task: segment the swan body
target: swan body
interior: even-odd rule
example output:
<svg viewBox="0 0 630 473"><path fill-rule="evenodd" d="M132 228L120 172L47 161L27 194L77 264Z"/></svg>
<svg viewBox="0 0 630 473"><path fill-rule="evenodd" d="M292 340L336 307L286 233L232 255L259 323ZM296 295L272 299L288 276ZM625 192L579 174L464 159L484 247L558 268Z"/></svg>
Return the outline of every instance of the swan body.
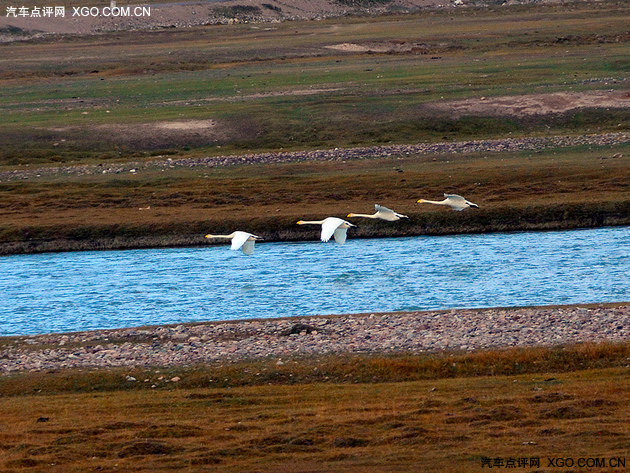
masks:
<svg viewBox="0 0 630 473"><path fill-rule="evenodd" d="M332 236L338 244L344 244L347 237L347 229L356 226L342 219L335 217L327 217L326 219L318 221L305 221L301 220L297 222L298 225L309 224L319 224L322 226L321 241L328 242Z"/></svg>
<svg viewBox="0 0 630 473"><path fill-rule="evenodd" d="M231 246L230 250L234 250L235 251L240 249L244 254L249 255L253 254L254 250L254 245L256 240L261 240L262 238L253 234L241 231L236 231L228 235L217 235L209 234L205 235L205 238L220 238L231 239Z"/></svg>
<svg viewBox="0 0 630 473"><path fill-rule="evenodd" d="M462 211L469 207L478 208L478 205L466 200L464 197L458 195L452 194L444 194L445 199L442 201L432 201L423 199L419 199L416 203L429 203L439 205L448 206L457 211Z"/></svg>
<svg viewBox="0 0 630 473"><path fill-rule="evenodd" d="M380 219L388 221L396 221L402 218L409 218L408 216L400 214L386 207L382 206L376 203L375 206L376 214L358 214L352 213L348 214L348 217L358 217L376 219Z"/></svg>

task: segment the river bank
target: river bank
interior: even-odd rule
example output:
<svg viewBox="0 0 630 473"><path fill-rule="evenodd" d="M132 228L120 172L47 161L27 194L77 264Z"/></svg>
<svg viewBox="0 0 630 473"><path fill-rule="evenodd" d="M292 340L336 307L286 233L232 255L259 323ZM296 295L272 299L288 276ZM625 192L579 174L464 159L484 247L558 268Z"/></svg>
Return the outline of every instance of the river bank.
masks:
<svg viewBox="0 0 630 473"><path fill-rule="evenodd" d="M274 358L282 365L282 358L304 355L317 356L332 354L382 353L418 353L449 351L465 352L486 349L535 346L554 346L587 342L623 342L630 339L630 305L626 303L512 308L444 310L440 311L307 317L189 324L29 336L0 338L0 374L8 374L17 372L85 368L188 366L209 363Z"/></svg>
<svg viewBox="0 0 630 473"><path fill-rule="evenodd" d="M630 203L584 206L572 205L541 208L531 208L517 215L509 215L514 209L507 209L492 215L488 212L479 212L456 222L453 215L435 216L410 215L413 220L395 226L380 227L373 222L369 222L353 232L352 238L377 238L426 236L440 236L460 234L480 234L505 232L550 231L597 228L630 225ZM191 225L168 225L182 231L167 235L152 235L154 227L133 229L146 234L134 237L126 236L98 236L87 239L62 238L56 239L42 238L0 243L0 256L54 252L126 250L137 249L219 246L224 243L209 243L202 234L213 226L196 223L191 226L199 228L196 232L190 233ZM270 219L266 221L258 220L247 229L264 236L265 242L297 241L320 241L316 231L293 228L293 222L288 222L284 219ZM67 228L67 233L114 233L120 229L120 225L112 225L107 228ZM240 222L235 222L234 227L239 229Z"/></svg>
<svg viewBox="0 0 630 473"><path fill-rule="evenodd" d="M317 229L297 227L294 222L302 218L333 216L345 217L349 212L369 212L376 202L408 215L410 219L392 223L361 219L349 238L368 238L589 228L630 225L630 202L627 198L627 157L624 153L630 138L626 132L594 135L538 137L414 144L192 158L171 158L113 164L88 164L48 167L22 167L0 172L0 191L4 191L0 214L0 255L68 251L200 246L209 244L203 237L208 233L232 233L236 228L263 236L266 241L306 241L319 239ZM439 199L444 192L462 194L481 208L460 212L415 203L418 198Z"/></svg>

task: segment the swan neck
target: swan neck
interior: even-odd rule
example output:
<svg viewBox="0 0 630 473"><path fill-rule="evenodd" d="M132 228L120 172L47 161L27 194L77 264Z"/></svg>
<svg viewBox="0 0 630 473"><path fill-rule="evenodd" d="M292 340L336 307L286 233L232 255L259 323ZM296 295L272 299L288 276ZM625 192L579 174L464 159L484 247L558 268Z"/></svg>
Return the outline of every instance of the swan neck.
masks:
<svg viewBox="0 0 630 473"><path fill-rule="evenodd" d="M323 220L317 221L308 221L302 220L298 223L301 224L322 224L323 222Z"/></svg>
<svg viewBox="0 0 630 473"><path fill-rule="evenodd" d="M232 238L234 237L234 233L228 235L210 234L206 235L206 238Z"/></svg>

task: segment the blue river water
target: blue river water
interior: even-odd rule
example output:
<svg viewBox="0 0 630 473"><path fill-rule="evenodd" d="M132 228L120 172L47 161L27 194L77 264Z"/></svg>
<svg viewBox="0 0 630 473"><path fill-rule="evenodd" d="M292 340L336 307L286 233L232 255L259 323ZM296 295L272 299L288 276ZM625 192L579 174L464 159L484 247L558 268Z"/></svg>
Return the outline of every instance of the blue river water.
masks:
<svg viewBox="0 0 630 473"><path fill-rule="evenodd" d="M255 253L249 257L223 246L192 248L54 253L0 257L0 335L17 335L201 321L326 314L625 301L630 299L630 227L616 227L555 232L517 233L357 240L350 237L344 246L318 242L257 244Z"/></svg>

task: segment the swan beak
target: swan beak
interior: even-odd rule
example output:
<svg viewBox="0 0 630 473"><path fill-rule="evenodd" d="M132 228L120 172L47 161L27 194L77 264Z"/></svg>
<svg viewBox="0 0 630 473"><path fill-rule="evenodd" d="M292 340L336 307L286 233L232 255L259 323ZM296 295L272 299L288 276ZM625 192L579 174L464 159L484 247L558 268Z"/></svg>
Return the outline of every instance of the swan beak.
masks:
<svg viewBox="0 0 630 473"><path fill-rule="evenodd" d="M475 208L479 208L480 207L476 204L470 204L471 207Z"/></svg>
<svg viewBox="0 0 630 473"><path fill-rule="evenodd" d="M422 203L423 201L423 199L419 199L416 203Z"/></svg>
<svg viewBox="0 0 630 473"><path fill-rule="evenodd" d="M347 217L347 218L352 216L352 214L348 214Z"/></svg>
<svg viewBox="0 0 630 473"><path fill-rule="evenodd" d="M205 238L212 238L212 235L211 234L207 234L206 236L205 234Z"/></svg>

